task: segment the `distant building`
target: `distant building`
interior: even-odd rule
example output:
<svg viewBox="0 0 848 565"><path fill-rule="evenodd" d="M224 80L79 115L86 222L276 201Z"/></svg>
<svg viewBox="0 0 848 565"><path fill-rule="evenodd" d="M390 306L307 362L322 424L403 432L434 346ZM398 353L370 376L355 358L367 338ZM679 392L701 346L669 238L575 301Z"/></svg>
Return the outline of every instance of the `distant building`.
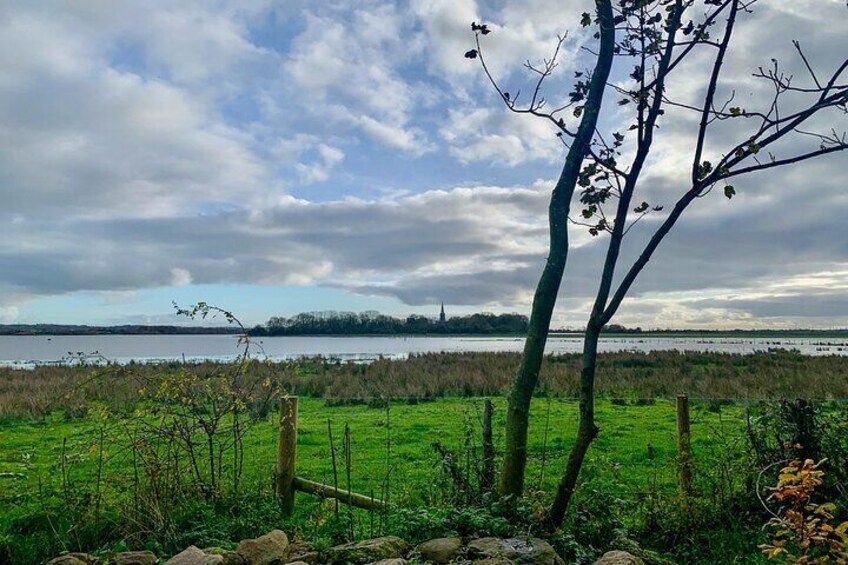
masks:
<svg viewBox="0 0 848 565"><path fill-rule="evenodd" d="M444 307L444 303L442 301L441 306L441 308L439 318L439 322L441 323L445 323L446 321L446 316Z"/></svg>

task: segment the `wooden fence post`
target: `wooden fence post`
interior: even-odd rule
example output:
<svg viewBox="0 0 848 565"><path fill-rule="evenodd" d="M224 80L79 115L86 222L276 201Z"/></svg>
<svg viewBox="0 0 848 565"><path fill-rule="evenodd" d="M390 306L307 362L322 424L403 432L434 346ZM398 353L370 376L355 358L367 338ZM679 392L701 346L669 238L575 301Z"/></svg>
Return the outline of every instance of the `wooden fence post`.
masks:
<svg viewBox="0 0 848 565"><path fill-rule="evenodd" d="M491 490L494 486L495 482L494 477L495 454L494 449L492 425L493 405L491 399L485 399L484 403L482 427L483 470L483 486L486 491Z"/></svg>
<svg viewBox="0 0 848 565"><path fill-rule="evenodd" d="M692 492L692 459L690 429L690 421L688 397L685 395L678 395L676 401L677 427L677 440L680 488L685 497L689 497Z"/></svg>
<svg viewBox="0 0 848 565"><path fill-rule="evenodd" d="M288 396L281 399L280 410L280 422L277 460L275 478L275 492L280 501L284 516L291 516L294 507L295 489L294 485L296 458L298 408L298 398L294 396Z"/></svg>

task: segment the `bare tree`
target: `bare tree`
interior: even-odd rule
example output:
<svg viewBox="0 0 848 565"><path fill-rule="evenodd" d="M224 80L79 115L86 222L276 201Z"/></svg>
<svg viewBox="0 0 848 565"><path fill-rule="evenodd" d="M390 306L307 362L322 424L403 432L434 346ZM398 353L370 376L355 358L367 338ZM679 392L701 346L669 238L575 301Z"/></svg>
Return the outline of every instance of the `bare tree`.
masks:
<svg viewBox="0 0 848 565"><path fill-rule="evenodd" d="M831 126L848 113L848 58L825 76L816 70L797 41L792 43L807 76L801 85L773 58L769 67L759 67L752 76L768 86L772 94L762 108L745 108L734 104L735 92L728 93L726 99L717 99L723 69L738 17L752 12L755 0L623 0L614 6L614 55L624 68L633 69L628 80L606 85L618 95L617 105L631 109L633 121L624 132L616 131L607 137L595 131L576 182L581 189L579 198L582 208L579 219L570 218L572 223L586 226L592 235L610 235L595 300L586 328L580 384L580 418L577 436L548 517L551 526L561 523L575 489L587 450L599 431L594 418L594 386L598 339L604 326L608 324L655 251L689 205L721 185L727 199L737 192L729 180L751 173L798 163L848 148L848 136ZM668 108L697 115L690 175L670 211L634 197L657 130ZM702 101L696 103L671 96L668 79L693 55L710 51L711 62L704 77ZM658 216L655 231L616 285L615 276L623 241L634 225L650 213ZM737 140L707 160L707 137L720 126ZM526 447L526 436L507 444L505 469L520 459L522 471L525 452L512 451L515 446ZM522 368L529 358L541 357L545 339L527 340ZM560 286L543 288L540 280L540 291L553 293L545 299L552 302ZM563 121L558 123L561 137L570 135ZM520 111L507 95L502 94L511 110ZM591 25L591 15L583 14L583 25ZM510 395L510 411L518 397ZM580 92L584 88L579 80L574 91ZM520 371L513 391L524 377ZM830 127L820 128L827 117ZM604 55L599 51L595 55L599 62ZM535 302L531 326L536 316ZM550 315L544 321L548 330ZM517 494L512 488L502 491ZM568 250L558 249L564 257Z"/></svg>
<svg viewBox="0 0 848 565"><path fill-rule="evenodd" d="M561 136L566 135L571 141L560 176L552 192L549 208L549 254L536 290L521 364L509 395L506 430L506 451L499 487L500 494L519 496L523 493L530 403L537 383L552 315L566 264L568 249L568 218L572 199L584 161L591 149L591 145L613 61L614 35L612 0L598 0L597 5L600 45L594 70L590 76L580 81L569 102L559 107L548 109L548 103L541 95L543 84L557 66L557 57L565 38L560 37L552 57L539 68L528 61L525 66L538 76L531 98L526 106L520 105L520 92L513 96L499 88L483 57L480 42L481 37L490 33L488 26L471 23L478 47L464 54L468 58L478 58L487 76L510 111L538 116L555 124ZM561 114L572 107L581 109L573 113L581 119L577 129L571 132Z"/></svg>

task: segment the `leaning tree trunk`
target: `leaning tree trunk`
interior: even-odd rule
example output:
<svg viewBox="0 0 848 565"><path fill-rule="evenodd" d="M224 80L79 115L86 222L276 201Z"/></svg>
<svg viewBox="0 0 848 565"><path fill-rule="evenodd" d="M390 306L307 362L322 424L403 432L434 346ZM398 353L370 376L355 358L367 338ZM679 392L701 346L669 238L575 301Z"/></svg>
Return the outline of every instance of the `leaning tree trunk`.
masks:
<svg viewBox="0 0 848 565"><path fill-rule="evenodd" d="M574 189L574 183L561 186L559 182L550 203L550 253L536 289L528 331L520 366L509 395L506 424L506 446L499 491L503 495L522 496L525 472L530 403L537 383L552 315L567 259L568 248L567 221L570 200Z"/></svg>
<svg viewBox="0 0 848 565"><path fill-rule="evenodd" d="M536 288L522 360L508 398L505 453L499 488L500 495L522 496L527 453L527 438L531 398L537 385L552 315L565 268L568 251L568 217L570 204L583 162L588 153L603 99L604 91L612 65L615 33L611 0L597 0L598 16L600 27L600 49L583 110L582 118L552 196L549 211L550 248L546 264Z"/></svg>
<svg viewBox="0 0 848 565"><path fill-rule="evenodd" d="M569 457L565 471L557 489L556 497L550 509L548 517L549 525L556 526L561 524L575 489L580 472L585 456L592 441L599 431L594 421L594 384L598 343L601 326L593 319L588 326L584 337L583 362L580 381L579 426L575 442Z"/></svg>

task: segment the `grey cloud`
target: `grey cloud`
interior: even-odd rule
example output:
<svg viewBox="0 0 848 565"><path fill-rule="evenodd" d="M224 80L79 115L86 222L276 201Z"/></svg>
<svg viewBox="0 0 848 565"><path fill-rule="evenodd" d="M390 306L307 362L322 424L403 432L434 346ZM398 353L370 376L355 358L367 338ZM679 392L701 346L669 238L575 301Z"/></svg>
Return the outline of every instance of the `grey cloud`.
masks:
<svg viewBox="0 0 848 565"><path fill-rule="evenodd" d="M480 264L473 272L450 274L434 274L404 277L392 284L339 285L359 293L396 297L406 304L415 305L428 305L443 301L455 305L493 305L510 306L526 302L526 293L533 288L543 265L543 258L538 256L504 258L510 263L510 268L497 268Z"/></svg>
<svg viewBox="0 0 848 565"><path fill-rule="evenodd" d="M801 294L771 298L749 299L714 299L695 301L690 305L695 308L719 308L744 312L752 316L760 318L848 318L848 296L843 289L840 293L819 295Z"/></svg>
<svg viewBox="0 0 848 565"><path fill-rule="evenodd" d="M195 283L235 282L266 283L329 281L361 273L397 277L397 273L422 269L439 262L449 272L455 263L494 258L512 262L541 231L539 209L544 207L545 195L541 189L476 188L434 192L387 201L347 201L318 204L295 201L261 213L241 211L191 217L40 222L16 222L13 238L0 243L0 284L46 294L84 290L124 289L168 285L174 268L187 269Z"/></svg>

